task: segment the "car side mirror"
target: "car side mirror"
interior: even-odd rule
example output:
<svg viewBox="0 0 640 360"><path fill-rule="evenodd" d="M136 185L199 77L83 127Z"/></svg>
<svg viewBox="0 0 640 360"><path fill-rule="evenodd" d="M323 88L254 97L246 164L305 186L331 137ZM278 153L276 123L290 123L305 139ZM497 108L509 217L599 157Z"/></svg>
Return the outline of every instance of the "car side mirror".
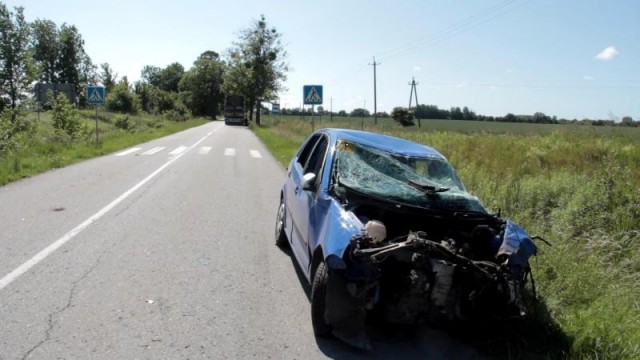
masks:
<svg viewBox="0 0 640 360"><path fill-rule="evenodd" d="M303 176L302 181L302 186L303 190L312 190L314 185L315 185L316 174L312 173L308 173Z"/></svg>

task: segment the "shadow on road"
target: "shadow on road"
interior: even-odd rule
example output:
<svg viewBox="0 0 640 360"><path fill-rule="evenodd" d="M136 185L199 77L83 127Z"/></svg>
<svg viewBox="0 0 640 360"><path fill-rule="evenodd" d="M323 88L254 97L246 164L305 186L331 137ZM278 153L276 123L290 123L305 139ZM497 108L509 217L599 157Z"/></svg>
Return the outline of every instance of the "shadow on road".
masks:
<svg viewBox="0 0 640 360"><path fill-rule="evenodd" d="M463 359L517 359L562 358L569 354L571 341L552 318L545 304L539 302L535 307L536 317L527 321L493 321L489 323L469 323L439 327L424 325L411 326L397 325L377 321L369 321L366 330L374 350L364 351L352 347L332 337L315 337L318 348L327 356L334 359L391 359L396 360L425 358L433 360L448 359L454 360ZM311 298L311 287L288 246L279 249L288 256L309 302Z"/></svg>

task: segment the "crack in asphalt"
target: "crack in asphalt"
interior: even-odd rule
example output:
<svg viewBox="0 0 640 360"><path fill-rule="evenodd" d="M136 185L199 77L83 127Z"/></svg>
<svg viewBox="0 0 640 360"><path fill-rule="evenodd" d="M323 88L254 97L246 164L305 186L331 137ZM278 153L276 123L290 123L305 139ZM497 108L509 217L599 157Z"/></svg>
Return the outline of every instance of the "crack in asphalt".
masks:
<svg viewBox="0 0 640 360"><path fill-rule="evenodd" d="M67 301L67 303L63 308L53 312L48 315L47 324L48 326L45 332L44 338L36 344L23 355L22 360L26 359L36 350L51 339L51 334L54 329L56 321L54 319L60 314L67 310L72 306L74 297L76 295L76 291L79 284L88 277L90 273L100 265L104 253L102 253L95 262L80 278L73 282Z"/></svg>

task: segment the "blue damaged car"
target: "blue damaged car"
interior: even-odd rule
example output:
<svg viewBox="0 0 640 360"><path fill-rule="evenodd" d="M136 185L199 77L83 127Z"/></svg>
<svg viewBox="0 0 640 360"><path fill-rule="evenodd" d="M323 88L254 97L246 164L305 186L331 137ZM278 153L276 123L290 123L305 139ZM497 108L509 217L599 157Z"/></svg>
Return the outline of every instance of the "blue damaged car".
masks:
<svg viewBox="0 0 640 360"><path fill-rule="evenodd" d="M320 129L309 136L290 162L285 183L281 191L275 230L275 241L278 246L288 246L311 286L312 327L317 335L331 334L354 346L367 349L370 345L365 330L365 317L374 313L389 322L407 324L434 321L461 321L488 317L521 317L527 312L523 296L531 287L524 287L530 278L533 284L528 260L537 249L528 233L516 224L488 211L478 198L468 193L446 158L433 148L402 139L374 133L337 129Z"/></svg>

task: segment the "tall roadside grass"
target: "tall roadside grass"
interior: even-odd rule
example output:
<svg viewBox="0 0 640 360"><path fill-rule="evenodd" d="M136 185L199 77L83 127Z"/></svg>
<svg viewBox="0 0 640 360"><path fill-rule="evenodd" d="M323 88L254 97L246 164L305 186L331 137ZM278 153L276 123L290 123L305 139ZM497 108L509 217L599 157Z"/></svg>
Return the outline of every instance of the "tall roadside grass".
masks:
<svg viewBox="0 0 640 360"><path fill-rule="evenodd" d="M95 127L95 111L85 110L77 114L81 120L82 134L79 138L72 141L62 135L54 128L50 114L45 112L40 114L32 113L28 115L30 120L36 124L36 132L16 149L7 153L0 154L0 185L49 170L55 168L59 168L79 161L113 152L127 147L207 123L208 120L201 118L179 122L171 121L159 116L145 114L141 115L122 115L112 113L98 112L98 138L96 142Z"/></svg>
<svg viewBox="0 0 640 360"><path fill-rule="evenodd" d="M387 122L364 129L401 137L432 146L444 154L454 166L470 191L480 197L488 208L516 221L526 227L530 233L541 236L553 243L551 247L539 243L539 253L532 264L542 308L534 320L539 326L528 327L506 357L527 358L618 359L640 359L640 143L635 133L611 132L607 134L560 126L554 131L523 135L485 131L478 133L443 131L427 127L406 129ZM286 144L273 149L278 159L286 163L310 131L309 123L290 119L272 123L256 131L266 144ZM320 125L325 126L360 129L363 124L352 121L336 121Z"/></svg>

